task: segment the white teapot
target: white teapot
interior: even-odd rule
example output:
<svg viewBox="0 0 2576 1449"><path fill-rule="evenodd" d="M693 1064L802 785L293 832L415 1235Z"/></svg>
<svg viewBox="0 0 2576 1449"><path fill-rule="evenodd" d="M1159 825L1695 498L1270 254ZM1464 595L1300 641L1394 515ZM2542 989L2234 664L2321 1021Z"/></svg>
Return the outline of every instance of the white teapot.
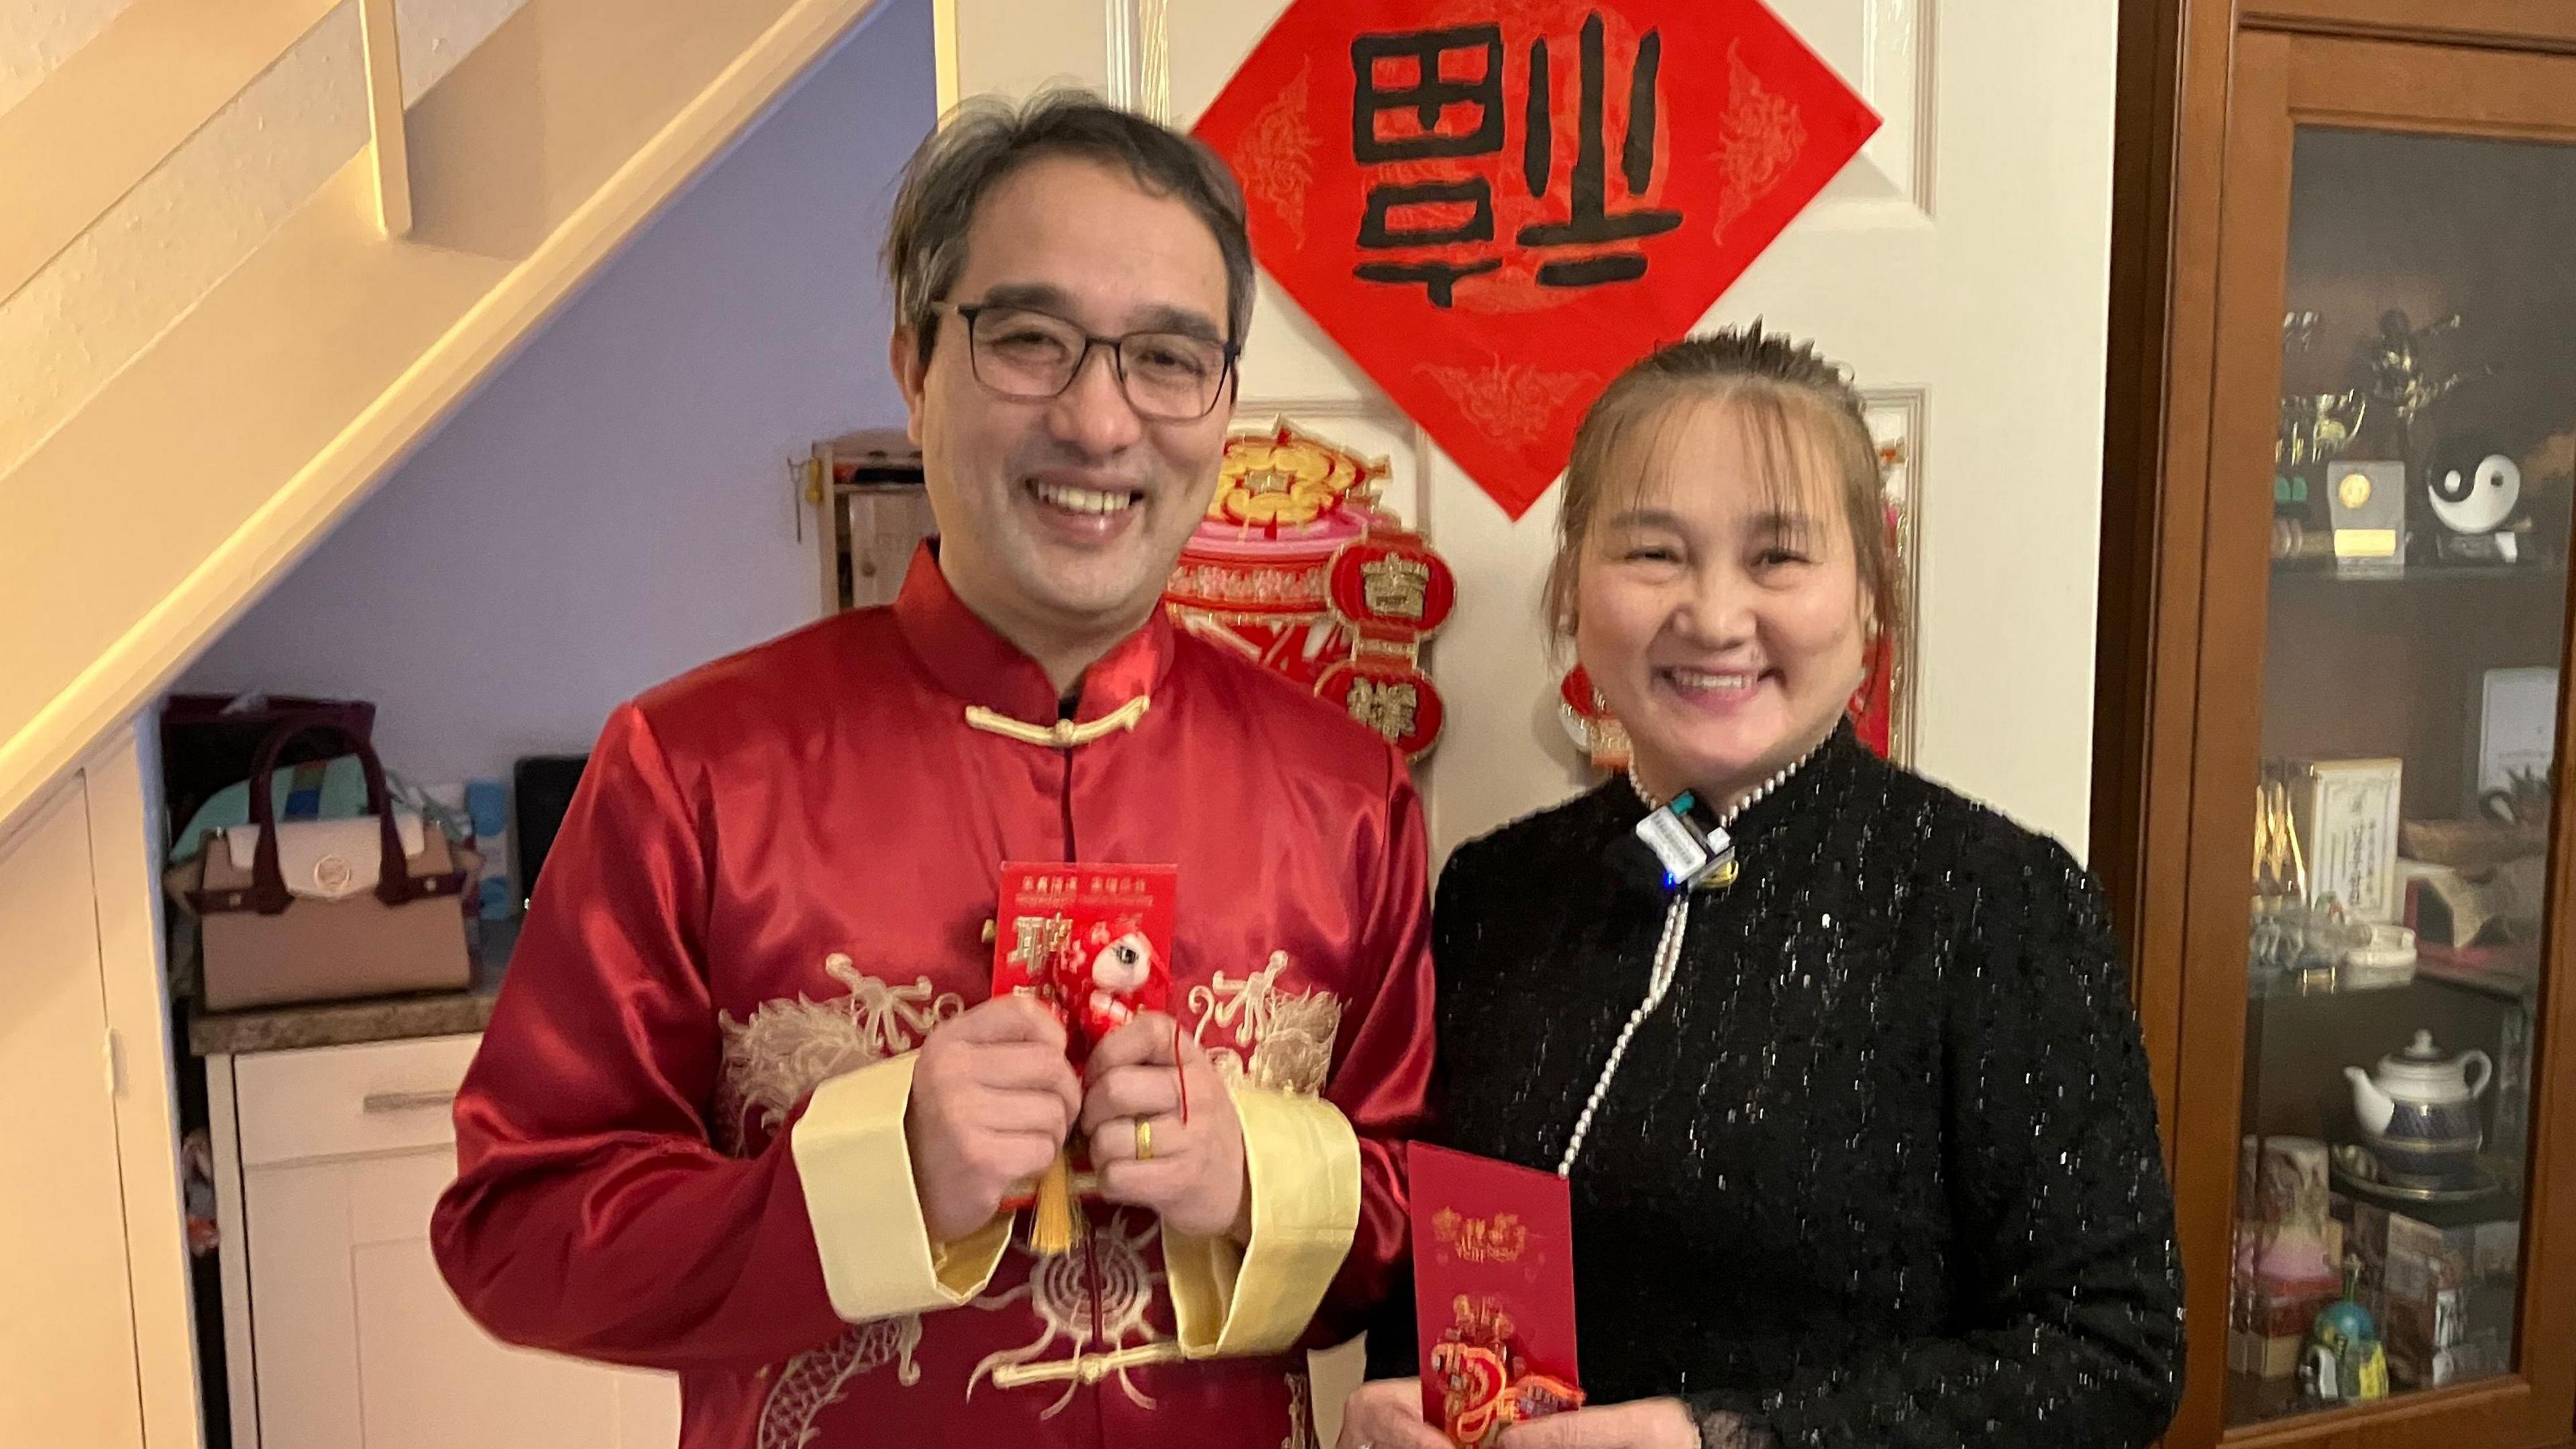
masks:
<svg viewBox="0 0 2576 1449"><path fill-rule="evenodd" d="M2406 1050L2382 1058L2374 1074L2350 1065L2343 1070L2352 1087L2355 1113L2366 1142L2388 1179L2403 1186L2436 1187L2455 1184L2469 1176L2484 1136L2477 1101L2492 1081L2493 1061L2484 1051L2472 1050L2455 1057L2442 1053L2428 1031L2418 1030ZM2472 1061L2477 1068L2474 1084L2468 1075Z"/></svg>

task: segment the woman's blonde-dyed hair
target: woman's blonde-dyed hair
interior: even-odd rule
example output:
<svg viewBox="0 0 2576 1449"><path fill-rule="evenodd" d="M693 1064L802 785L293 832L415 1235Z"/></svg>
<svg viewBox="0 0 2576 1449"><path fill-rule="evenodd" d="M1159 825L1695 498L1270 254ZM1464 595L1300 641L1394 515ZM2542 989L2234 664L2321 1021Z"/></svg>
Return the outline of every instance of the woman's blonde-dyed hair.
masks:
<svg viewBox="0 0 2576 1449"><path fill-rule="evenodd" d="M1672 425L1700 404L1725 404L1737 410L1751 439L1761 486L1775 501L1802 502L1801 460L1824 461L1842 507L1868 624L1883 632L1898 627L1896 566L1887 534L1878 450L1865 419L1863 400L1846 372L1806 344L1763 329L1758 321L1746 328L1723 328L1660 347L1620 373L1588 409L1578 429L1564 481L1556 548L1544 592L1548 622L1562 645L1575 635L1581 559L1602 510L1631 501L1648 476L1656 445L1668 446Z"/></svg>

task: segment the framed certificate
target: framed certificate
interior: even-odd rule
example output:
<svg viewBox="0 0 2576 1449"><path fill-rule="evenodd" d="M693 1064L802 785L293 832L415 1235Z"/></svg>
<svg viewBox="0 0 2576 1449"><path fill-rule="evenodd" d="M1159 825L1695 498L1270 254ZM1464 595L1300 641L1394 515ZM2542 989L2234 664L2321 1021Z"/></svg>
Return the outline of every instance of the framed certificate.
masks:
<svg viewBox="0 0 2576 1449"><path fill-rule="evenodd" d="M2303 761L2294 769L2293 786L2300 836L2306 841L2312 904L2334 896L2350 917L2364 921L2393 922L2403 913L2397 868L2403 762L2397 758Z"/></svg>
<svg viewBox="0 0 2576 1449"><path fill-rule="evenodd" d="M2488 669L2481 674L2476 749L2474 799L2467 803L2472 816L2485 814L2480 802L2490 791L2512 792L2515 775L2546 779L2553 759L2558 700L2558 671L2552 666Z"/></svg>

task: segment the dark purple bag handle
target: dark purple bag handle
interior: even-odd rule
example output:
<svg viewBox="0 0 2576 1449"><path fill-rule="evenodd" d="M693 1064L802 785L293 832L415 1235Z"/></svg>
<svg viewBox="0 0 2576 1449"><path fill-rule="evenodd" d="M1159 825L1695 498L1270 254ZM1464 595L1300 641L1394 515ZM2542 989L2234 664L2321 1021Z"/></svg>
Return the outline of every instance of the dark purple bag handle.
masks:
<svg viewBox="0 0 2576 1449"><path fill-rule="evenodd" d="M381 860L376 897L387 906L406 904L421 895L411 878L380 759L365 738L329 716L309 715L283 721L261 744L249 783L251 820L259 829L249 901L260 915L284 914L293 900L282 877L273 791L273 773L284 748L301 736L319 733L335 735L350 745L361 764L365 777L368 807L380 820Z"/></svg>

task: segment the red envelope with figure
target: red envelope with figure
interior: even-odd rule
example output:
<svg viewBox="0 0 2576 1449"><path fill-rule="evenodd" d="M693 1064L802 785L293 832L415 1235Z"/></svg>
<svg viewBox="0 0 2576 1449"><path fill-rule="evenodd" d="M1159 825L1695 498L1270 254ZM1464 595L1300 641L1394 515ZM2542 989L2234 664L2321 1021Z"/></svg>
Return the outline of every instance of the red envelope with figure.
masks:
<svg viewBox="0 0 2576 1449"><path fill-rule="evenodd" d="M1005 862L996 922L992 995L1023 994L1043 1002L1067 1028L1069 1058L1079 1067L1102 1039L1139 1013L1166 1011L1169 1005L1177 874L1175 866ZM1038 1208L1031 1241L1042 1252L1062 1251L1072 1236L1071 1163L1061 1156L1029 1197L1009 1204L1015 1208L1033 1200Z"/></svg>
<svg viewBox="0 0 2576 1449"><path fill-rule="evenodd" d="M1079 1065L1095 1044L1139 1012L1168 1010L1177 867L1166 865L1036 864L1006 862L1002 868L1001 908L997 915L993 995L1017 992L1043 1000L1067 1026L1071 1057Z"/></svg>
<svg viewBox="0 0 2576 1449"><path fill-rule="evenodd" d="M1463 1449L1483 1449L1512 1424L1580 1407L1569 1197L1566 1182L1553 1174L1414 1142L1408 1148L1414 1270L1424 1417Z"/></svg>

